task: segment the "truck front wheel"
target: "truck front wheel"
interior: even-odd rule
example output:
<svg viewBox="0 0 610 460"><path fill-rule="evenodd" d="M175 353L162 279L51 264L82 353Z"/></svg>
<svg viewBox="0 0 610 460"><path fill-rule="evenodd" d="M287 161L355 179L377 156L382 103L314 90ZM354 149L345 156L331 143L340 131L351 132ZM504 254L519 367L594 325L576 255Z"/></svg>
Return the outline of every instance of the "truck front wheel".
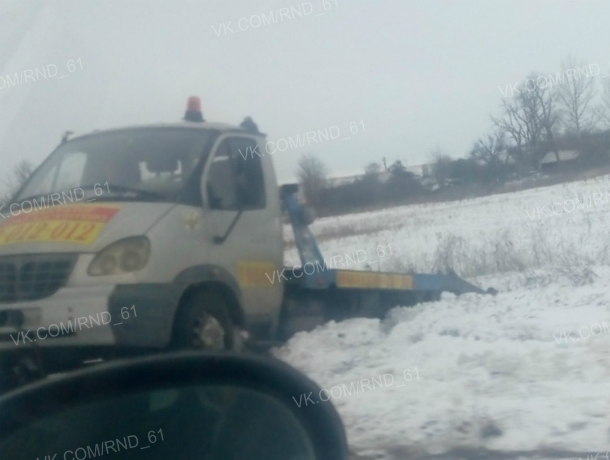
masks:
<svg viewBox="0 0 610 460"><path fill-rule="evenodd" d="M213 350L231 350L233 346L233 327L223 296L213 291L204 290L196 292L185 300L184 304L179 307L175 318L173 348L184 349Z"/></svg>

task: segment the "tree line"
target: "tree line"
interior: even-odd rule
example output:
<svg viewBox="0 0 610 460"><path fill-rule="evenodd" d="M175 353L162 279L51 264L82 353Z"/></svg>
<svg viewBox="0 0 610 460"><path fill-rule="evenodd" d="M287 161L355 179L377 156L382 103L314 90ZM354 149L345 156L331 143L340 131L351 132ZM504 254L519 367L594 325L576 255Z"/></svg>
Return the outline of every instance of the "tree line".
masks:
<svg viewBox="0 0 610 460"><path fill-rule="evenodd" d="M389 166L381 167L377 161L365 167L365 174L350 183L334 186L328 185L326 168L321 160L311 154L304 155L298 162L297 174L307 201L323 213L348 212L354 209L418 201L443 189L459 186L478 186L490 193L507 182L540 174L543 160L550 153L559 164L561 150L573 150L578 152L578 159L569 166L574 171L597 168L609 164L610 136L610 79L605 79L589 65L573 56L568 56L560 63L560 71L553 75L532 71L521 86L511 85L500 91L502 96L497 113L489 116L490 131L475 141L471 149L460 158L455 159L438 148L430 153L429 177L434 183L433 190L422 185L421 179L412 174L398 160Z"/></svg>

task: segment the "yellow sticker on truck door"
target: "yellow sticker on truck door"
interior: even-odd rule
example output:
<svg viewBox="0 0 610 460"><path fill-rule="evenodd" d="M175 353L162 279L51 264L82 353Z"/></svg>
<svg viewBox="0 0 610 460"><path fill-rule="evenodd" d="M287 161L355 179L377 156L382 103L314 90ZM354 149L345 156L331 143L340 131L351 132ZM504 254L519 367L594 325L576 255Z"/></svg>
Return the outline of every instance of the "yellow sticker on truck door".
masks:
<svg viewBox="0 0 610 460"><path fill-rule="evenodd" d="M120 207L81 204L83 205L65 205L54 208L35 211L28 214L21 214L7 218L0 226L0 246L26 242L64 242L88 245L94 242L109 220L119 211Z"/></svg>
<svg viewBox="0 0 610 460"><path fill-rule="evenodd" d="M243 261L238 261L238 282L241 287L268 287L272 286L275 275L276 266L273 262Z"/></svg>

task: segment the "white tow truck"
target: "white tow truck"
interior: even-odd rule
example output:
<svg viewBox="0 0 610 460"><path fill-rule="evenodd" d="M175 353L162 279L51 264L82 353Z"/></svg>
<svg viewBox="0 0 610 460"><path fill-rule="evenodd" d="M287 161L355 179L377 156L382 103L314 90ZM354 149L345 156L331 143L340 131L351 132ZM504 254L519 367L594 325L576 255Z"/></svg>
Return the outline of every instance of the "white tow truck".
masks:
<svg viewBox="0 0 610 460"><path fill-rule="evenodd" d="M397 274L329 269L307 227L312 217L295 199L296 186L278 187L270 155L243 155L264 150L265 137L248 117L239 127L203 121L199 99L191 96L182 122L100 131L62 141L16 193L10 204L0 210L0 385L7 388L44 375L77 367L89 361L178 348L231 349L270 344L327 320L363 316L380 316L394 305L408 305L437 298L441 291L484 292L454 275ZM273 273L284 268L283 211L289 215L303 265L286 270L286 278L271 283Z"/></svg>

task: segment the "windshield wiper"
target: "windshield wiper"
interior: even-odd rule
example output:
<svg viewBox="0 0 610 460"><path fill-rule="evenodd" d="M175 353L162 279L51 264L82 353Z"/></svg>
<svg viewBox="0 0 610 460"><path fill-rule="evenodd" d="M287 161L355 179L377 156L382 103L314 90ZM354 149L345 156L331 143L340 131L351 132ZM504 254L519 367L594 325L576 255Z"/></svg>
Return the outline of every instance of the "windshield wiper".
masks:
<svg viewBox="0 0 610 460"><path fill-rule="evenodd" d="M98 197L96 193L97 198L103 198L103 195L113 195L120 194L124 195L129 194L134 194L138 197L153 199L161 199L165 198L161 193L155 192L140 189L136 188L128 187L121 185L111 184L106 185L108 191L104 190L104 192ZM93 185L83 185L78 188L85 190L96 190L99 188L99 184L95 184Z"/></svg>

